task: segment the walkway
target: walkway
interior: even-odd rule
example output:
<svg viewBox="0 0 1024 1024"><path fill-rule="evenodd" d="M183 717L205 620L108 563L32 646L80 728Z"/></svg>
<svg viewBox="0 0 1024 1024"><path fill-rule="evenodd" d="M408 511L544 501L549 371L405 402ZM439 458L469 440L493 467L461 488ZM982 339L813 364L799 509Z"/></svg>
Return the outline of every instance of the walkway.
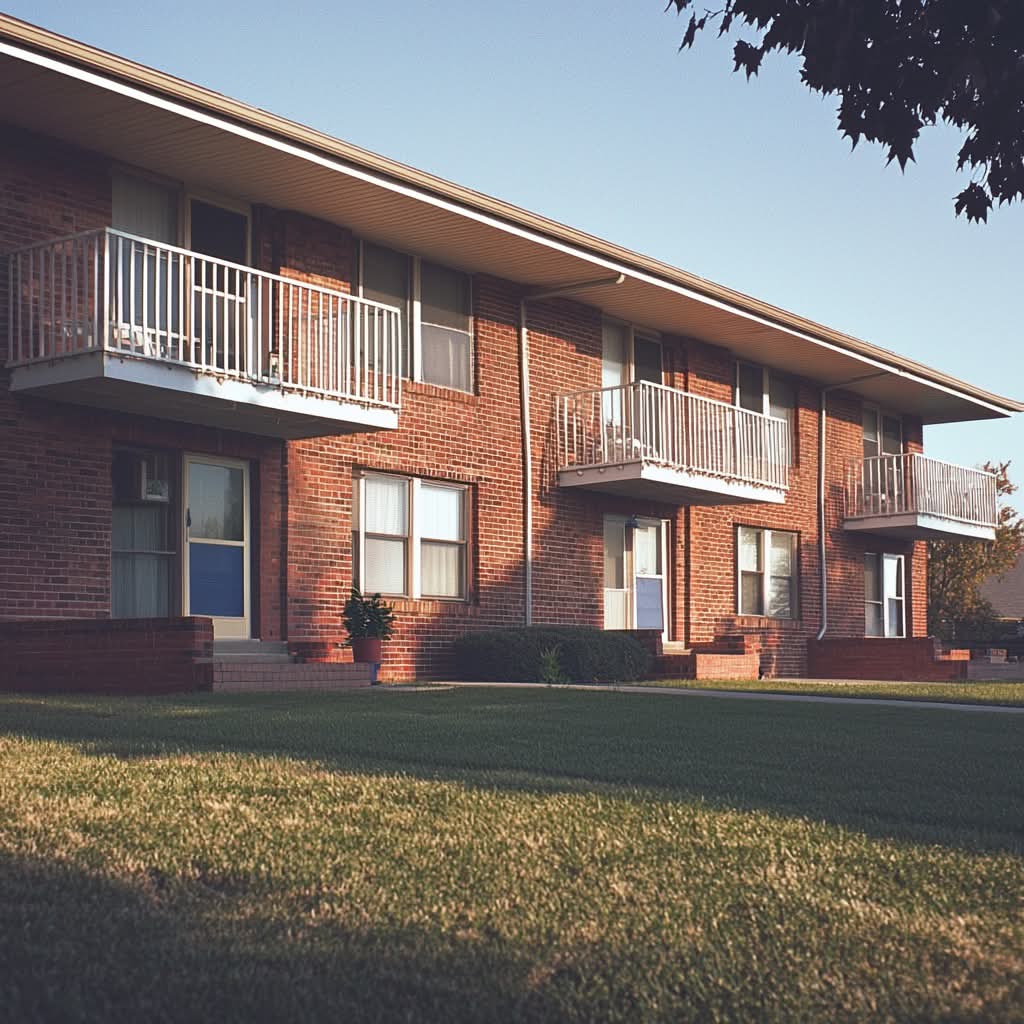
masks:
<svg viewBox="0 0 1024 1024"><path fill-rule="evenodd" d="M865 697L865 698L800 694L784 694L759 692L612 684L558 684L554 688L542 683L516 682L473 682L445 681L431 686L494 688L527 688L546 689L551 688L603 692L669 695L693 697L709 697L726 699L813 703L894 706L909 708L995 713L1024 714L1024 706L968 704L936 701Z"/></svg>

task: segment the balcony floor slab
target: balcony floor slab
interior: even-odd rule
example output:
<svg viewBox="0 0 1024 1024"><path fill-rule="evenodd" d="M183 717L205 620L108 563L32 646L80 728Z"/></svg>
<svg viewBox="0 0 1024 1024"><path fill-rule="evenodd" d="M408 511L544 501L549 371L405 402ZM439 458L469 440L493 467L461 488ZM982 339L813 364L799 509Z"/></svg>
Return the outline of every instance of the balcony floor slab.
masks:
<svg viewBox="0 0 1024 1024"><path fill-rule="evenodd" d="M995 531L993 527L959 521L940 516L918 513L902 513L896 514L869 516L853 519L846 519L843 524L844 530L907 540L944 540L967 539L990 541L995 539Z"/></svg>
<svg viewBox="0 0 1024 1024"><path fill-rule="evenodd" d="M222 377L183 366L117 353L95 350L12 367L10 390L68 403L279 438L292 439L398 428L398 409L372 406L284 390L272 383L264 384Z"/></svg>
<svg viewBox="0 0 1024 1024"><path fill-rule="evenodd" d="M654 501L677 505L721 505L758 502L762 503L783 504L787 490L757 485L699 473L674 469L639 460L624 463L594 467L560 469L558 476L560 486L579 488L616 496Z"/></svg>

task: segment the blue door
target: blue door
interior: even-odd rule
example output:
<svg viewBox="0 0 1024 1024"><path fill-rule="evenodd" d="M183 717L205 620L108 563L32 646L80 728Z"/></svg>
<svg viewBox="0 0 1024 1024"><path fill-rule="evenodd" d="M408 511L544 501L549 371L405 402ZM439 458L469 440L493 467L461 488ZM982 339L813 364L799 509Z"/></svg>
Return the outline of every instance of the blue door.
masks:
<svg viewBox="0 0 1024 1024"><path fill-rule="evenodd" d="M190 456L186 460L186 491L185 510L187 614L212 617L216 637L249 637L249 493L247 464L236 461Z"/></svg>

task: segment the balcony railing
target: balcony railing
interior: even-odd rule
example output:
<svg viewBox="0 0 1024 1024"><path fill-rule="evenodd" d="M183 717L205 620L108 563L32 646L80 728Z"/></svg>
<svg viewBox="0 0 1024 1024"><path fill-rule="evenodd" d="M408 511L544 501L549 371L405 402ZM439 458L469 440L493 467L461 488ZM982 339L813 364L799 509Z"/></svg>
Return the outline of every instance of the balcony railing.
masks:
<svg viewBox="0 0 1024 1024"><path fill-rule="evenodd" d="M980 527L995 528L997 521L996 482L994 474L985 471L946 463L913 452L853 460L846 467L846 519L852 520L905 515L920 515Z"/></svg>
<svg viewBox="0 0 1024 1024"><path fill-rule="evenodd" d="M556 398L556 428L560 470L597 468L634 462L652 464L693 476L704 476L731 482L779 490L787 488L790 440L789 425L785 420L751 412L738 407L646 381L628 385L583 391Z"/></svg>
<svg viewBox="0 0 1024 1024"><path fill-rule="evenodd" d="M121 357L170 364L204 374L323 398L398 409L401 383L401 321L398 309L107 228L21 249L9 255L9 366L25 366L100 351Z"/></svg>

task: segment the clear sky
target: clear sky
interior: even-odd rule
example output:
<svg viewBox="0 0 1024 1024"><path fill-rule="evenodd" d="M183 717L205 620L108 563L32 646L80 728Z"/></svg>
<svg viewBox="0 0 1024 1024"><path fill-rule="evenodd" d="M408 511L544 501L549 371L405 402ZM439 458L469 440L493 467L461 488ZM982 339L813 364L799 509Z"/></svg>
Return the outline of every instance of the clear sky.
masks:
<svg viewBox="0 0 1024 1024"><path fill-rule="evenodd" d="M953 217L952 198L964 185L954 172L958 136L944 127L928 129L906 174L885 166L883 151L861 144L854 153L834 128L834 101L813 96L799 84L794 63L775 57L750 84L731 71L730 44L709 34L694 51L676 52L686 22L663 10L663 0L508 0L500 4L450 0L315 4L182 0L173 4L7 0L8 13L198 83L640 251L942 369L998 393L1024 399L1024 365L1018 309L1023 293L1024 208L997 209L981 227ZM1024 485L1024 419L1023 414L1011 420L930 428L925 437L928 454L966 464L1013 458L1016 479Z"/></svg>

